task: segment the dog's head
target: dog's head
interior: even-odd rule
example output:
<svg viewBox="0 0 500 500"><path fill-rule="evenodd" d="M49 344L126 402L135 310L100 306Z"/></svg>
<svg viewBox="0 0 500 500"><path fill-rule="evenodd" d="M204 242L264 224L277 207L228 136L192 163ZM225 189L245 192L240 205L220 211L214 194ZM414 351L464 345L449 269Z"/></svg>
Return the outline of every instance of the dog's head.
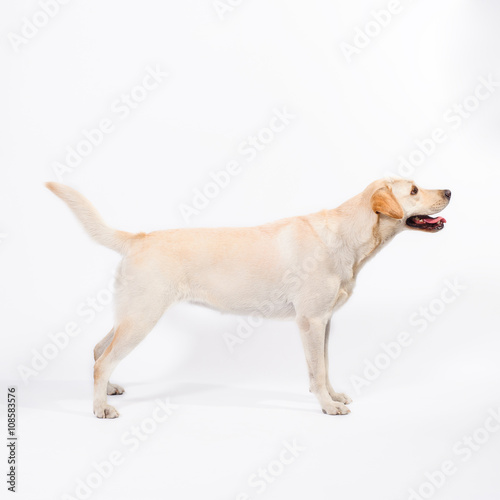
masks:
<svg viewBox="0 0 500 500"><path fill-rule="evenodd" d="M370 200L371 208L374 212L390 219L399 224L404 223L406 228L415 229L428 232L436 232L444 228L446 221L442 216L430 217L441 211L449 204L451 196L451 190L429 190L418 187L413 181L402 179L385 179L376 182Z"/></svg>

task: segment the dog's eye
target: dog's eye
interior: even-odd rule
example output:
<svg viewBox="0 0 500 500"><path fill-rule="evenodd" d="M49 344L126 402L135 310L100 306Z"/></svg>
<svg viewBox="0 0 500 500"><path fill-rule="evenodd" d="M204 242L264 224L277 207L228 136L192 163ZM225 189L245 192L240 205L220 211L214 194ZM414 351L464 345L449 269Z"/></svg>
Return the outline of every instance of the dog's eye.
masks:
<svg viewBox="0 0 500 500"><path fill-rule="evenodd" d="M415 186L413 186L411 193L411 195L416 195L418 192L418 188Z"/></svg>

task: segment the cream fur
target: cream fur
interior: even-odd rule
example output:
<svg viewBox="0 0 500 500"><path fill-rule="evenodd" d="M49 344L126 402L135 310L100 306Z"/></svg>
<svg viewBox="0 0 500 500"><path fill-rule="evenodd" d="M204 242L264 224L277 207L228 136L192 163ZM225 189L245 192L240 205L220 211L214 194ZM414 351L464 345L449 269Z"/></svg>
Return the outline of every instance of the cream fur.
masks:
<svg viewBox="0 0 500 500"><path fill-rule="evenodd" d="M328 414L347 414L350 398L344 394L335 392L328 378L328 338L331 314L352 295L358 272L381 248L403 229L409 229L405 222L409 216L421 214L432 215L446 207L449 201L442 190L421 190L415 195L411 194L413 182L401 179L382 179L370 184L364 191L335 209L248 228L180 229L134 234L115 230L107 226L87 199L70 187L56 183L47 183L48 188L66 202L94 240L122 254L115 301L115 327L95 348L94 389L94 413L100 418L115 418L119 413L108 404L106 394L122 394L123 388L107 382L115 367L151 330L167 308L174 302L186 301L207 306L225 312L295 320L300 330L310 377L310 389L317 397L323 411Z"/></svg>

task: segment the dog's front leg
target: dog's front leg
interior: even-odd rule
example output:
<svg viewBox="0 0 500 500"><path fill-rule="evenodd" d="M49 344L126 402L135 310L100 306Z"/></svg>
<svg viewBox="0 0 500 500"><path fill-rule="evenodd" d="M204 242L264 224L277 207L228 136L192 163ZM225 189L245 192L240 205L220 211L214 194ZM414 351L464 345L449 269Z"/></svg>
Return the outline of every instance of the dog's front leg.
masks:
<svg viewBox="0 0 500 500"><path fill-rule="evenodd" d="M325 359L325 364L326 378L325 380L327 389L330 395L333 400L341 403L348 404L352 402L352 399L344 393L337 393L333 388L330 381L329 374L329 357L328 353L329 347L329 339L330 333L331 321L329 320L326 326L325 331L324 349Z"/></svg>
<svg viewBox="0 0 500 500"><path fill-rule="evenodd" d="M332 415L343 414L351 412L343 403L333 400L329 392L326 384L327 372L325 361L325 341L327 320L316 318L299 317L297 321L300 331L308 368L310 381L310 390L317 397L322 409L324 413Z"/></svg>

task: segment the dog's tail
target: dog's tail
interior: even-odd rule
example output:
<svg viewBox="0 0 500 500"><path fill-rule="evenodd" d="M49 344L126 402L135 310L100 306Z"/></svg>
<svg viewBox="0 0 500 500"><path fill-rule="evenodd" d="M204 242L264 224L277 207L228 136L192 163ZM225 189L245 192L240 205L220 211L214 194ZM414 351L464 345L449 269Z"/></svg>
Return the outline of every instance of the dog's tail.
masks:
<svg viewBox="0 0 500 500"><path fill-rule="evenodd" d="M121 254L125 254L128 248L130 240L135 236L134 234L113 229L106 225L100 215L92 204L85 197L75 190L66 185L54 182L47 182L46 187L65 202L77 217L89 235L97 242Z"/></svg>

